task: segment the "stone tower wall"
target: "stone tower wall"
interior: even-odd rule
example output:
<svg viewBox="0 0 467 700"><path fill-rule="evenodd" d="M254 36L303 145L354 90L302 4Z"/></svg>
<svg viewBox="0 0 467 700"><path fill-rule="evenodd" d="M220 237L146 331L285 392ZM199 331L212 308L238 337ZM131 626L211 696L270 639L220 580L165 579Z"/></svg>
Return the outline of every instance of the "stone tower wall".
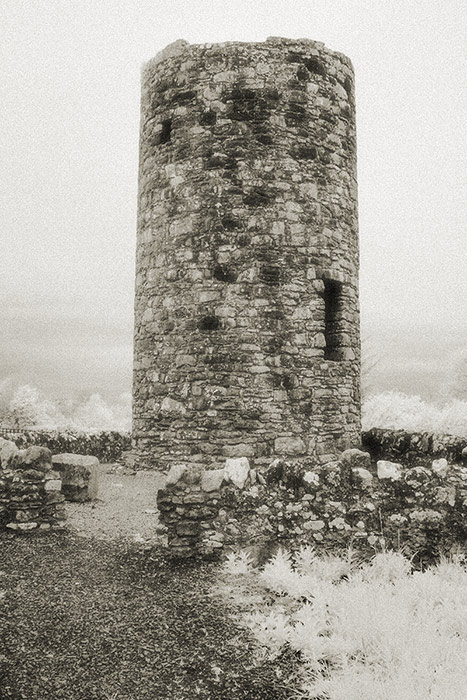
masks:
<svg viewBox="0 0 467 700"><path fill-rule="evenodd" d="M360 370L356 153L353 71L349 59L314 41L271 38L265 42L192 45L177 41L145 66L143 71L136 287L133 439L140 466L164 469L181 461L221 467L227 457L247 456L256 468L283 454L300 461L315 456L321 461L360 441Z"/></svg>

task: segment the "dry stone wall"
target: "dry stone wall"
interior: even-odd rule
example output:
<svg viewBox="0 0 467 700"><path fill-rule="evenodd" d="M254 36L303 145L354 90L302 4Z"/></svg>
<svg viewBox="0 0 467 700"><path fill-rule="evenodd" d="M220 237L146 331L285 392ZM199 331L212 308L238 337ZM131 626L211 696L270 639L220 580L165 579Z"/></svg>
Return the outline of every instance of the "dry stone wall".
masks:
<svg viewBox="0 0 467 700"><path fill-rule="evenodd" d="M467 438L451 435L428 432L415 433L402 430L391 430L380 428L374 428L362 433L362 444L370 453L374 459L386 458L412 465L421 463L426 463L431 459L445 458L454 463L467 463Z"/></svg>
<svg viewBox="0 0 467 700"><path fill-rule="evenodd" d="M94 456L103 462L110 462L120 460L131 448L130 433L114 431L103 431L95 433L86 433L79 431L71 431L65 432L41 430L17 430L6 428L0 430L0 436L13 442L20 448L25 448L33 445L46 447L51 450L53 454L68 453Z"/></svg>
<svg viewBox="0 0 467 700"><path fill-rule="evenodd" d="M229 549L246 548L257 558L267 557L276 546L297 547L302 544L310 544L327 552L338 552L350 546L364 554L370 554L385 548L401 549L421 563L433 562L440 554L461 553L467 558L467 466L441 458L410 467L386 460L372 461L369 454L353 449L344 452L339 459L325 464L310 463L299 466L277 459L262 474L250 468L246 458L228 460L225 469L208 471L188 465L174 465L169 473L165 488L157 493L160 518L167 528L168 544L173 556L217 556Z"/></svg>
<svg viewBox="0 0 467 700"><path fill-rule="evenodd" d="M51 452L47 448L35 446L20 451L13 442L0 438L0 527L19 532L25 532L33 530L46 530L63 527L65 523L64 497L61 491L62 482L58 473L52 469Z"/></svg>
<svg viewBox="0 0 467 700"><path fill-rule="evenodd" d="M166 469L179 461L221 469L228 458L247 457L255 467L267 466L276 455L301 462L313 456L323 463L347 447L360 443L357 193L354 80L350 59L314 41L273 38L259 44L239 43L190 45L180 40L145 65L142 80L133 403L133 439L140 467Z"/></svg>

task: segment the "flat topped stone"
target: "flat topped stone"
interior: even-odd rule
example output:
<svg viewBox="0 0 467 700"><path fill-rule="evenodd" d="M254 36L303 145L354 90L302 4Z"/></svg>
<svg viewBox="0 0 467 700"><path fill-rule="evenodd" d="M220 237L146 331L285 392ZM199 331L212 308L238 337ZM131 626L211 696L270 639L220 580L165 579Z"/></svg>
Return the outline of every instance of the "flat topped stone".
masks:
<svg viewBox="0 0 467 700"><path fill-rule="evenodd" d="M62 491L66 499L72 501L83 501L92 500L97 499L99 475L99 461L96 457L88 455L80 455L67 453L52 456L53 468L61 475L62 483Z"/></svg>
<svg viewBox="0 0 467 700"><path fill-rule="evenodd" d="M225 475L233 484L239 488L243 488L248 477L250 469L249 460L245 457L241 457L239 458L227 458L225 465Z"/></svg>
<svg viewBox="0 0 467 700"><path fill-rule="evenodd" d="M12 465L15 461L17 457L19 451L17 446L13 441L0 438L0 467L4 469Z"/></svg>

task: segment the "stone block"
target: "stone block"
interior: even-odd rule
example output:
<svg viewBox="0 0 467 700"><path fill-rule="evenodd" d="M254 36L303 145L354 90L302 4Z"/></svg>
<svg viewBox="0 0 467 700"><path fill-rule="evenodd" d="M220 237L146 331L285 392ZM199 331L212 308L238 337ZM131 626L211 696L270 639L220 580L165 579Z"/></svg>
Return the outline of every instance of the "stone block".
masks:
<svg viewBox="0 0 467 700"><path fill-rule="evenodd" d="M320 482L319 475L318 473L312 471L308 471L304 473L303 477L303 481L307 484L316 487L318 487Z"/></svg>
<svg viewBox="0 0 467 700"><path fill-rule="evenodd" d="M174 485L180 481L186 472L189 467L185 464L174 464L170 469L167 475L166 480L166 486Z"/></svg>
<svg viewBox="0 0 467 700"><path fill-rule="evenodd" d="M218 469L216 470L208 470L204 472L201 478L201 487L203 491L210 492L217 491L220 489L225 477L225 469Z"/></svg>
<svg viewBox="0 0 467 700"><path fill-rule="evenodd" d="M62 480L58 479L51 479L44 482L44 490L47 492L60 492L60 491L62 487ZM76 499L72 499L70 500L74 500ZM78 499L81 500L83 499Z"/></svg>
<svg viewBox="0 0 467 700"><path fill-rule="evenodd" d="M62 491L67 500L80 502L97 499L99 476L99 461L96 457L85 455L79 455L64 453L52 456L52 462L54 470L60 474L62 482ZM47 489L50 490L59 490L57 489Z"/></svg>
<svg viewBox="0 0 467 700"><path fill-rule="evenodd" d="M204 493L200 492L196 492L194 493L190 493L186 495L183 499L184 503L187 504L191 504L204 503L205 499L205 497Z"/></svg>
<svg viewBox="0 0 467 700"><path fill-rule="evenodd" d="M274 444L274 450L276 454L285 455L297 455L306 453L306 446L303 440L299 437L289 436L291 437L280 437L275 439Z"/></svg>
<svg viewBox="0 0 467 700"><path fill-rule="evenodd" d="M0 438L0 467L4 469L12 467L16 462L19 451L16 445L13 441L7 440L3 438Z"/></svg>
<svg viewBox="0 0 467 700"><path fill-rule="evenodd" d="M199 526L197 522L193 521L188 521L190 522L185 521L177 524L176 529L177 535L181 537L196 537L199 533Z"/></svg>
<svg viewBox="0 0 467 700"><path fill-rule="evenodd" d="M37 446L31 446L24 450L20 450L18 453L17 467L23 469L32 469L44 472L49 471L52 467L52 453L48 448Z"/></svg>
<svg viewBox="0 0 467 700"><path fill-rule="evenodd" d="M377 475L379 479L389 479L393 481L401 479L402 475L402 466L399 464L384 460L379 460L377 463Z"/></svg>
<svg viewBox="0 0 467 700"><path fill-rule="evenodd" d="M324 521L320 520L314 520L306 522L303 525L303 529L308 530L314 531L318 531L324 528L326 526L325 525Z"/></svg>
<svg viewBox="0 0 467 700"><path fill-rule="evenodd" d="M226 478L232 483L239 488L243 488L249 475L250 468L248 459L244 456L239 458L229 458L226 460L225 471Z"/></svg>
<svg viewBox="0 0 467 700"><path fill-rule="evenodd" d="M238 457L251 457L255 456L255 449L253 445L245 443L241 443L233 445L225 445L222 449L222 454L229 458Z"/></svg>
<svg viewBox="0 0 467 700"><path fill-rule="evenodd" d="M441 459L436 459L432 461L432 469L434 473L443 478L447 474L449 467L448 461L444 458L439 458Z"/></svg>
<svg viewBox="0 0 467 700"><path fill-rule="evenodd" d="M369 470L371 466L371 458L369 453L362 451L358 449L346 449L340 456L340 461L344 464L348 465L353 468L361 468L367 470Z"/></svg>
<svg viewBox="0 0 467 700"><path fill-rule="evenodd" d="M352 473L355 479L361 482L362 486L371 486L373 480L373 476L370 471L362 467L352 467Z"/></svg>
<svg viewBox="0 0 467 700"><path fill-rule="evenodd" d="M186 409L184 405L180 402L173 399L169 397L165 397L161 404L161 411L169 415L183 415L186 413Z"/></svg>

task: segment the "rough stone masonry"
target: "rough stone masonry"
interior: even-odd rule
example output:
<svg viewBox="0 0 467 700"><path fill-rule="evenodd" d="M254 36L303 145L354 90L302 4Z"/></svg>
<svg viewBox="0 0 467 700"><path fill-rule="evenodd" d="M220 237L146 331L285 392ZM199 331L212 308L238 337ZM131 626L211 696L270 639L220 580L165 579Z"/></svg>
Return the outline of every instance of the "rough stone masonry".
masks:
<svg viewBox="0 0 467 700"><path fill-rule="evenodd" d="M246 457L256 469L282 456L300 463L313 457L323 464L341 451L360 444L360 354L358 294L358 242L354 78L350 59L316 41L271 38L263 43L190 44L178 40L146 64L143 70L142 89L136 286L133 439L139 467L165 470L179 462L221 469L227 458Z"/></svg>

